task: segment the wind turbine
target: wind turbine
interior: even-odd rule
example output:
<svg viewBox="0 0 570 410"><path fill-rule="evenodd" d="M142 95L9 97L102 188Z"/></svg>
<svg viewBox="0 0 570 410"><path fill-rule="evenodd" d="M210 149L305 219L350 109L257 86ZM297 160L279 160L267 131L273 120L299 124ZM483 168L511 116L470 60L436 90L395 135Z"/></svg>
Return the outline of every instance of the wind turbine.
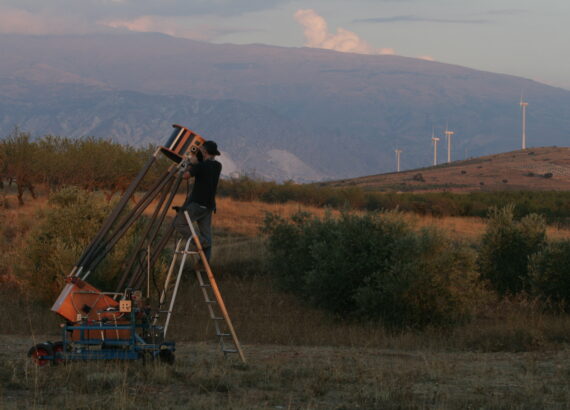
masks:
<svg viewBox="0 0 570 410"><path fill-rule="evenodd" d="M521 92L521 96L520 105L522 109L522 150L526 149L526 108L529 104L523 100L523 96Z"/></svg>
<svg viewBox="0 0 570 410"><path fill-rule="evenodd" d="M400 172L400 156L401 152L404 152L400 149L396 149L395 151L396 155L397 167L397 172Z"/></svg>
<svg viewBox="0 0 570 410"><path fill-rule="evenodd" d="M434 130L432 127L432 142L434 146L434 155L433 164L434 166L437 165L437 144L440 139L439 137L435 137Z"/></svg>
<svg viewBox="0 0 570 410"><path fill-rule="evenodd" d="M451 138L454 133L453 131L448 130L448 126L446 124L446 129L444 132L445 135L447 140L447 162L450 163L451 161Z"/></svg>

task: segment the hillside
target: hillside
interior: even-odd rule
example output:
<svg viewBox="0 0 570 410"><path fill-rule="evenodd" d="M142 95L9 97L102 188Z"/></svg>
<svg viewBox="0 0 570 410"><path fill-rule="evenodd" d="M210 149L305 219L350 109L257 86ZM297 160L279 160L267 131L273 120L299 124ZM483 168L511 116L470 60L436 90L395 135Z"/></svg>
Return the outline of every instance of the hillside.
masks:
<svg viewBox="0 0 570 410"><path fill-rule="evenodd" d="M170 123L181 123L220 143L228 168L272 179L306 181L346 178L392 170L394 148L404 149L402 164L404 169L426 166L431 162L430 146L432 129L440 136L447 121L455 133L452 158L463 158L509 151L520 146L520 108L518 104L522 90L529 104L527 126L528 146L566 145L570 119L570 91L548 86L523 78L480 71L453 65L391 55L362 55L307 48L291 48L256 45L211 44L149 33L76 35L72 36L40 36L0 35L0 55L10 57L0 59L0 136L7 135L15 125L36 135L54 134L72 137L86 136L111 137L123 143L135 144L160 143L169 133Z"/></svg>
<svg viewBox="0 0 570 410"><path fill-rule="evenodd" d="M541 147L486 156L443 164L437 166L394 173L382 174L331 182L331 186L359 186L368 190L393 191L441 191L460 192L483 191L520 190L570 190L570 148L548 147Z"/></svg>

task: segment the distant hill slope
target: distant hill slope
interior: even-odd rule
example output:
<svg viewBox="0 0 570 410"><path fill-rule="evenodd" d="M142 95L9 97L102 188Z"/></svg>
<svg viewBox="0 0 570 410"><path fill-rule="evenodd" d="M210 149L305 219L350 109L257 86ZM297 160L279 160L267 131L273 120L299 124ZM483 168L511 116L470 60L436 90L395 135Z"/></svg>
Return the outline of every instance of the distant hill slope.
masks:
<svg viewBox="0 0 570 410"><path fill-rule="evenodd" d="M440 135L447 121L455 132L452 157L456 159L513 150L520 146L520 109L518 103L522 90L528 102L528 146L567 145L570 126L570 92L513 76L484 72L452 65L396 56L375 56L340 53L326 50L249 45L212 44L146 33L72 36L34 36L0 35L0 135L6 135L15 124L37 135L47 134L110 136L131 144L158 143L169 131L166 124L174 122L186 125L207 137L217 140L238 169L269 178L307 180L353 177L394 169L394 148L402 148L402 168L416 168L430 164L432 127Z"/></svg>
<svg viewBox="0 0 570 410"><path fill-rule="evenodd" d="M173 122L185 125L207 138L214 139L220 144L224 174L230 175L234 172L243 172L277 180L295 179L301 183L329 178L335 173L327 173L326 167L305 163L295 155L297 145L303 147L303 128L266 107L257 104L230 100L217 100L199 99L181 95L152 95L129 91L114 91L74 85L65 87L65 91L51 94L41 94L29 100L0 101L0 127L8 134L16 124L24 131L35 131L36 135L86 136L91 135L108 138L131 145L164 144L171 132ZM286 162L298 165L293 169L282 163L282 155L286 158Z"/></svg>
<svg viewBox="0 0 570 410"><path fill-rule="evenodd" d="M483 191L520 190L570 190L570 148L548 147L541 147L486 156L420 169L406 171L398 173L390 173L330 182L326 185L335 186L358 186L367 190L390 191L443 191L460 192Z"/></svg>

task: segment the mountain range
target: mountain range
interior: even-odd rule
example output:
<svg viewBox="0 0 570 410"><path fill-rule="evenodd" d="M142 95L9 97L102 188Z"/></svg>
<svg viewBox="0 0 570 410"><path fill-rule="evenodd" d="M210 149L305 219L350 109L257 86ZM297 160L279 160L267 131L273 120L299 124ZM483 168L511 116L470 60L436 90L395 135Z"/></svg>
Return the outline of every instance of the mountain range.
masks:
<svg viewBox="0 0 570 410"><path fill-rule="evenodd" d="M42 36L0 35L0 136L8 135L15 126L36 136L51 134L73 137L90 136L109 138L132 145L161 144L169 136L171 123L182 124L219 144L226 174L245 173L278 180L293 179L300 182L353 177L390 171L395 167L394 148L402 149L402 169L409 169L429 165L433 157L432 132L441 137L446 125L455 132L452 142L452 159L460 159L512 150L520 147L521 119L519 103L522 92L527 102L527 146L568 145L570 129L570 91L545 85L528 79L480 71L454 65L390 55L363 55L308 48L290 48L261 45L212 44L151 33L106 33L77 36ZM440 157L444 156L445 144L440 143Z"/></svg>

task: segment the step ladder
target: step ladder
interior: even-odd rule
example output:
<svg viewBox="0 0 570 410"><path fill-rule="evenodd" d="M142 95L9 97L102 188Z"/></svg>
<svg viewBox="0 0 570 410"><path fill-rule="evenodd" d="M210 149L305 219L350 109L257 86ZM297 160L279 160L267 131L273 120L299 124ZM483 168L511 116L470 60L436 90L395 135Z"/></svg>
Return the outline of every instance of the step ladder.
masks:
<svg viewBox="0 0 570 410"><path fill-rule="evenodd" d="M184 249L180 250L184 239L178 239L161 294L157 314L154 319L154 325L158 320L159 313L166 313L166 319L164 323L164 338L166 336L176 297L184 268L189 256L194 267L195 274L207 307L210 318L213 322L215 332L224 356L231 354L238 354L242 362L246 363L245 357L216 281L188 212L184 211L185 218L191 230L191 236L185 242ZM181 255L176 279L173 275L177 262ZM168 303L168 310L163 309Z"/></svg>

